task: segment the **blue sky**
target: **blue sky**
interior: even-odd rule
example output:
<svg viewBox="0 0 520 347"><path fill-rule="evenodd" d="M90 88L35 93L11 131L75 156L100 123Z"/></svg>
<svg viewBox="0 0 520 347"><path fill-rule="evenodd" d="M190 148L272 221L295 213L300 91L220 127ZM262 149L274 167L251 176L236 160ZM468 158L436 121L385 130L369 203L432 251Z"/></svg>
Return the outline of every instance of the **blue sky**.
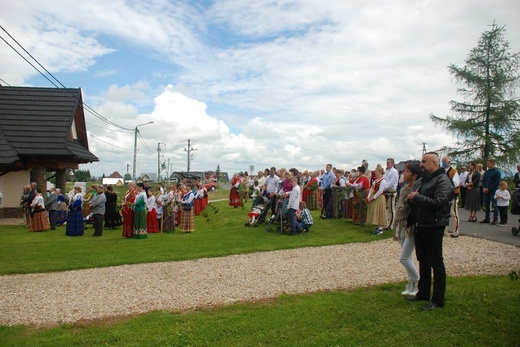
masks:
<svg viewBox="0 0 520 347"><path fill-rule="evenodd" d="M273 166L318 169L329 163L346 170L355 167L366 158L372 167L392 156L398 161L420 157L423 141L429 149L437 149L454 141L450 135L432 124L428 117L430 113L442 116L449 114L449 100L460 100L446 66L451 63L462 65L471 48L475 47L481 34L494 21L500 26L505 25L513 53L520 51L520 4L514 0L482 1L380 1L376 2L335 0L265 1L224 0L220 1L171 1L167 0L115 1L20 1L2 1L0 24L67 87L82 87L85 103L113 122L127 128L151 121L155 123L139 128L146 144L138 144L137 173L157 171L157 144L162 142L161 161L170 161L174 171L186 170L187 162L184 140L192 139L194 148L191 170L215 170L217 166L230 173ZM125 172L133 160L133 132L119 130L86 112L90 150L100 158L100 162L81 166L95 175ZM0 78L11 85L49 87L53 86L0 40Z"/></svg>

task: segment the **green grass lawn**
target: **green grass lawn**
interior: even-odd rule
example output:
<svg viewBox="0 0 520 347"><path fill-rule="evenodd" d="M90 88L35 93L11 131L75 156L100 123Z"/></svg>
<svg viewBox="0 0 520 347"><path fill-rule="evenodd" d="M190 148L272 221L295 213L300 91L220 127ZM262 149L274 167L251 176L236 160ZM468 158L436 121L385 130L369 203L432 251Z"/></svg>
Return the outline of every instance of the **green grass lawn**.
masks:
<svg viewBox="0 0 520 347"><path fill-rule="evenodd" d="M248 303L208 309L202 309L183 313L159 311L123 319L65 325L51 328L11 327L0 327L0 346L215 346L516 346L520 345L517 323L520 304L519 291L520 282L513 282L506 276L498 277L482 277L448 278L447 306L432 312L426 312L419 309L422 304L406 302L401 297L402 284L388 284L371 288L304 295L284 295L276 299L258 303Z"/></svg>
<svg viewBox="0 0 520 347"><path fill-rule="evenodd" d="M403 283L392 283L370 288L303 295L284 295L274 300L181 312L154 312L137 316L43 328L25 327L0 327L0 346L267 346L519 346L518 317L520 310L520 281L511 281L507 276L448 278L446 307L432 312L424 312L419 309L420 304L405 302L399 293L403 288ZM169 234L151 234L145 241L121 238L121 229L105 230L102 238L91 237L92 227L88 229L83 237L65 237L65 228L41 233L30 233L24 226L2 226L0 233L0 274L45 272L150 262L173 261L303 247L371 241L379 238L371 234L372 228L355 226L344 220L320 220L317 211L313 212L316 222L309 233L299 236L287 236L274 232L266 232L265 223L256 228L243 226L247 219L247 209L234 209L227 206L227 200L211 203L202 216L196 217L196 233L187 235L176 232ZM225 190L210 192L210 199L228 198Z"/></svg>
<svg viewBox="0 0 520 347"><path fill-rule="evenodd" d="M321 221L318 217L318 211L313 212L314 218L318 220L308 233L301 236L290 236L282 235L276 231L266 233L266 225L261 223L259 227L247 227L243 225L248 221L247 209L229 207L226 201L219 201L210 204L202 214L195 219L196 231L188 235L176 231L172 233L150 234L146 240L127 239L122 237L121 227L115 230L105 229L101 238L91 237L93 229L90 224L82 237L66 237L64 225L53 231L31 233L23 226L3 226L0 235L0 274L29 273L58 271L128 264L193 259L205 257L213 257L262 251L358 242L368 242L378 238L371 233L372 227L360 227L341 219ZM389 233L382 237L391 237ZM273 224L275 230L278 224Z"/></svg>

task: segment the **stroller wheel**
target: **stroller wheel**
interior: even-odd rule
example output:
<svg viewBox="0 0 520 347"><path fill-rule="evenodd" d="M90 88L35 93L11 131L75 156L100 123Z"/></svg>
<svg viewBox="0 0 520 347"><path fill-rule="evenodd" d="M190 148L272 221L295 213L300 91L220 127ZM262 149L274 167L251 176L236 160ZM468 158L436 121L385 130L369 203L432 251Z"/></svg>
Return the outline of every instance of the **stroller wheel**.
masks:
<svg viewBox="0 0 520 347"><path fill-rule="evenodd" d="M512 229L512 234L515 236L517 236L519 232L519 229L514 227Z"/></svg>
<svg viewBox="0 0 520 347"><path fill-rule="evenodd" d="M266 229L266 232L272 232L272 228L270 227Z"/></svg>

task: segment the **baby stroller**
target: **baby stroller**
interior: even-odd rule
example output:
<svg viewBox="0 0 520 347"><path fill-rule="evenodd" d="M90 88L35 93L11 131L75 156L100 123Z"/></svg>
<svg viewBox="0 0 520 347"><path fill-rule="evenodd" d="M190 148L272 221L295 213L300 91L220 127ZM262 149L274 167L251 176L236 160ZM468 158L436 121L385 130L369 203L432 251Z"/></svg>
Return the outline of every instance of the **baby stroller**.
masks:
<svg viewBox="0 0 520 347"><path fill-rule="evenodd" d="M513 192L511 199L512 200L512 204L511 213L515 215L520 215L520 190L519 188L515 188L515 192ZM512 235L517 236L520 231L520 225L518 228L514 227L512 229ZM520 219L518 219L518 220L520 224Z"/></svg>
<svg viewBox="0 0 520 347"><path fill-rule="evenodd" d="M254 227L258 227L258 223L259 224L265 221L266 217L271 205L271 201L266 198L258 195L255 199L251 212L248 213L249 221L244 226L249 226L253 225Z"/></svg>
<svg viewBox="0 0 520 347"><path fill-rule="evenodd" d="M286 229L287 231L288 225L287 226L288 222L287 216L285 211L286 201L284 201L288 199L278 199L277 204L276 213L268 220L267 225L266 231L268 232L272 232L274 227L270 226L275 222L279 223L279 232L283 235ZM290 226L289 228L289 233L290 231Z"/></svg>

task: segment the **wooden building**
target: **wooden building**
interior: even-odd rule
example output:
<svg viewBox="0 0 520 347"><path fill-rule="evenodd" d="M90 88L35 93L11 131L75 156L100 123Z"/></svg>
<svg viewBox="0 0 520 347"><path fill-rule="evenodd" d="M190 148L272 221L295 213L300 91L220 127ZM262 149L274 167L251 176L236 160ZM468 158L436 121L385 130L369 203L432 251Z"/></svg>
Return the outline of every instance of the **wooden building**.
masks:
<svg viewBox="0 0 520 347"><path fill-rule="evenodd" d="M66 182L66 173L73 169L78 169L80 164L98 161L97 157L89 151L87 133L82 98L80 89L71 89L20 87L12 87L0 86L0 189L5 197L0 212L0 217L15 216L19 211L19 204L23 185L34 181L42 191L46 191L47 173L52 171L56 176L56 187L64 189Z"/></svg>

